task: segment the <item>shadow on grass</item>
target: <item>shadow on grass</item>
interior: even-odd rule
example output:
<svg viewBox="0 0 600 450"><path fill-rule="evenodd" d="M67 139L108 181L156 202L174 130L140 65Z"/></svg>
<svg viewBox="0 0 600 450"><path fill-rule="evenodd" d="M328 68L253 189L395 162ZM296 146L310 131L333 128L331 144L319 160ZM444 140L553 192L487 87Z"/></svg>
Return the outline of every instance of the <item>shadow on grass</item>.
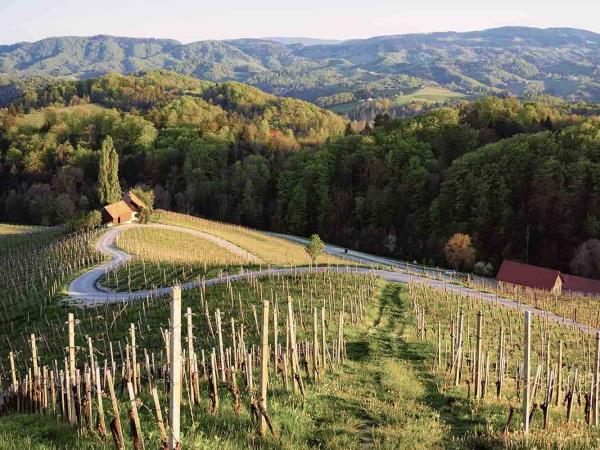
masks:
<svg viewBox="0 0 600 450"><path fill-rule="evenodd" d="M346 343L346 350L348 358L351 360L359 362L368 359L371 355L371 346L368 340L364 340L354 341Z"/></svg>

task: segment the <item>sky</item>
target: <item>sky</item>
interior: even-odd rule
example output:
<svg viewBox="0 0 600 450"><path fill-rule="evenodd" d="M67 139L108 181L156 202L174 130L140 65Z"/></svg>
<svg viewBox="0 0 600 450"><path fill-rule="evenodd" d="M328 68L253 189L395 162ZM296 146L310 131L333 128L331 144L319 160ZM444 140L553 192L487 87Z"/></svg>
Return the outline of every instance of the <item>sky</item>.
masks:
<svg viewBox="0 0 600 450"><path fill-rule="evenodd" d="M281 0L0 0L0 44L37 40L53 36L85 36L104 34L119 36L171 38L185 43L208 39L225 39L245 37L307 37L333 39L360 38L383 35L443 31L469 31L511 25L546 27L571 27L600 32L600 1L596 0L417 0L296 0L292 2Z"/></svg>

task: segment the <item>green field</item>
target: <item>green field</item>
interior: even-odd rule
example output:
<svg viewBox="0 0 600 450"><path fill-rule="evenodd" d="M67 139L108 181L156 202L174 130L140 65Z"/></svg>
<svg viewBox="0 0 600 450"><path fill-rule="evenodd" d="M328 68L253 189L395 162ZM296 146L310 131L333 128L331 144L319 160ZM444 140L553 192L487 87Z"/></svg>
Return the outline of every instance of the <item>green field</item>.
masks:
<svg viewBox="0 0 600 450"><path fill-rule="evenodd" d="M406 93L388 97L391 107L408 104L413 102L432 103L439 103L468 98L465 94L448 90L442 87L426 86L428 87L417 88L410 90ZM360 100L355 102L347 103L334 106L330 108L337 113L342 114L347 114L361 106Z"/></svg>
<svg viewBox="0 0 600 450"><path fill-rule="evenodd" d="M40 111L34 111L19 117L16 123L17 126L22 127L28 127L38 129L44 126L46 122L47 115L52 114L60 115L71 114L76 114L89 115L97 113L105 109L103 106L91 103L87 104L65 107L50 107Z"/></svg>

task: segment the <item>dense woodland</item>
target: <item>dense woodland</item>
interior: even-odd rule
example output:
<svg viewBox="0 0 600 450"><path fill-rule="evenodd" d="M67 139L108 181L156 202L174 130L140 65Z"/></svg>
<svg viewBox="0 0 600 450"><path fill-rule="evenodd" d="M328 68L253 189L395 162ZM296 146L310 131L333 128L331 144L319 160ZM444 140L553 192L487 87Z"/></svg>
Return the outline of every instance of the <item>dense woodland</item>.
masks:
<svg viewBox="0 0 600 450"><path fill-rule="evenodd" d="M119 158L119 177L122 189L138 186L154 189L156 207L193 213L220 220L304 235L317 232L326 240L372 252L444 265L443 245L454 232L470 234L479 260L496 266L506 257L567 269L578 244L600 234L600 118L576 115L548 101L526 104L514 98L484 98L398 120L381 114L372 124L350 124L337 115L300 100L279 98L236 82L214 83L166 72L154 71L138 76L109 75L93 80L60 82L31 89L0 113L0 221L42 224L63 223L80 212L101 208L97 189L100 148L110 135Z"/></svg>

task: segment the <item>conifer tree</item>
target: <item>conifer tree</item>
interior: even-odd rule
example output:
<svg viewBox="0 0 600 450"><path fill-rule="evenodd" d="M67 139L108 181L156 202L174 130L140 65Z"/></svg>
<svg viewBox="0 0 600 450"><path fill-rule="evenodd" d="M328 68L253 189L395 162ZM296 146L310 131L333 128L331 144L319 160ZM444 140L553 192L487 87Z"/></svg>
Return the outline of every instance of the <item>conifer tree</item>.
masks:
<svg viewBox="0 0 600 450"><path fill-rule="evenodd" d="M118 155L114 147L111 136L107 136L103 142L100 153L98 185L98 197L101 204L103 205L116 202L120 199L122 194L119 182L118 169Z"/></svg>

